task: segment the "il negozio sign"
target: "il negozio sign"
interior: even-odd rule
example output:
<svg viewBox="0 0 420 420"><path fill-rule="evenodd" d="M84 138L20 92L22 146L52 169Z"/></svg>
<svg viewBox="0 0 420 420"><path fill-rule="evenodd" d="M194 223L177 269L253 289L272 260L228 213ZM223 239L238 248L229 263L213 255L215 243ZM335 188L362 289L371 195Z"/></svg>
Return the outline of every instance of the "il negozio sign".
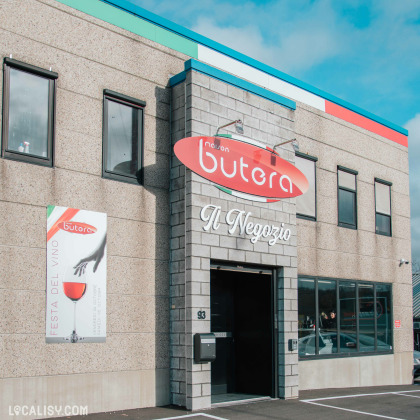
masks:
<svg viewBox="0 0 420 420"><path fill-rule="evenodd" d="M290 163L279 156L275 151L258 142L241 136L221 137L200 137L181 138L175 145L174 151L178 159L191 170L201 176L213 182L222 190L238 197L256 201L275 202L282 198L289 198L298 196L306 192L309 186L306 178L302 172Z"/></svg>
<svg viewBox="0 0 420 420"><path fill-rule="evenodd" d="M278 241L287 241L290 239L291 233L290 229L284 227L284 222L279 226L267 224L255 223L250 220L253 213L238 209L231 209L226 213L225 220L226 224L229 226L228 231L229 235L234 235L237 230L240 235L250 236L251 243L255 244L262 238L268 238L268 244L271 246L275 245ZM206 223L203 227L203 231L218 230L220 226L221 216L221 206L210 204L201 208L200 216L201 220Z"/></svg>

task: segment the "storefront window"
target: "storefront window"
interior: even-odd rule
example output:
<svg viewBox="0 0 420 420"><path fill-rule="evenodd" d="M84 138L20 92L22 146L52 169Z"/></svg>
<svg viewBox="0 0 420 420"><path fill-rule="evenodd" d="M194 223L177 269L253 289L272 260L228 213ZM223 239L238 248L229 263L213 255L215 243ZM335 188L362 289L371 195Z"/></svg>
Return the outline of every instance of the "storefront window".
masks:
<svg viewBox="0 0 420 420"><path fill-rule="evenodd" d="M312 279L303 279L299 279L298 296L298 325L299 347L299 355L316 355L316 345L315 328L316 320L315 293L315 281Z"/></svg>
<svg viewBox="0 0 420 420"><path fill-rule="evenodd" d="M360 284L359 287L359 351L364 352L370 352L375 350L375 305L373 285Z"/></svg>
<svg viewBox="0 0 420 420"><path fill-rule="evenodd" d="M105 177L127 182L138 183L142 183L142 154L143 110L145 103L118 93L104 90L104 116L103 175Z"/></svg>
<svg viewBox="0 0 420 420"><path fill-rule="evenodd" d="M337 319L336 296L336 282L332 280L319 280L318 283L319 318L319 324L320 346L319 353L322 354L337 353Z"/></svg>
<svg viewBox="0 0 420 420"><path fill-rule="evenodd" d="M299 280L298 300L299 322L299 357L331 355L335 354L345 356L355 355L359 353L375 353L392 351L392 289L390 284L361 282L318 278L307 278L303 275Z"/></svg>
<svg viewBox="0 0 420 420"><path fill-rule="evenodd" d="M356 283L352 282L340 282L339 290L340 302L340 311L339 315L340 321L340 353L357 352L357 323L356 300Z"/></svg>
<svg viewBox="0 0 420 420"><path fill-rule="evenodd" d="M392 349L392 308L391 304L392 300L391 293L391 285L387 284L378 284L376 287L376 294L377 316L377 351L387 351Z"/></svg>
<svg viewBox="0 0 420 420"><path fill-rule="evenodd" d="M4 86L3 133L2 151L4 157L51 167L53 162L54 115L55 93L55 81L58 77L57 73L46 70L11 59L7 58L4 61Z"/></svg>
<svg viewBox="0 0 420 420"><path fill-rule="evenodd" d="M306 193L296 197L296 213L298 217L316 221L316 162L318 158L296 152L295 161L296 167L304 174L307 179L310 187Z"/></svg>

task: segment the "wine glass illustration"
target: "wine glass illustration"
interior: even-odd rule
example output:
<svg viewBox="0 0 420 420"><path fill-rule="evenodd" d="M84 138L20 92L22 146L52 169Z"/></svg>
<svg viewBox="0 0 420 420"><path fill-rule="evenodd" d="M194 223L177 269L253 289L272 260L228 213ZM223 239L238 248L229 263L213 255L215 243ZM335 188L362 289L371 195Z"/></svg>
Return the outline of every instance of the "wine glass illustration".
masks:
<svg viewBox="0 0 420 420"><path fill-rule="evenodd" d="M63 291L66 297L71 300L74 304L73 317L74 317L73 330L69 336L65 338L66 341L70 341L71 343L75 343L84 339L84 338L78 335L76 331L76 305L79 300L85 295L87 287L86 278L86 273L82 273L79 275L74 275L74 268L71 266L67 268L62 284L63 286Z"/></svg>

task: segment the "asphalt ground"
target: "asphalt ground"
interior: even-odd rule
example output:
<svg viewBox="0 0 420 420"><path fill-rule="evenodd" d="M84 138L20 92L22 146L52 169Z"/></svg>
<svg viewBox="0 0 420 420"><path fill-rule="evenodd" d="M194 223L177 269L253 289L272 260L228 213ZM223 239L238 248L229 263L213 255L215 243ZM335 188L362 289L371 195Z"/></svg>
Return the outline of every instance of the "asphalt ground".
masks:
<svg viewBox="0 0 420 420"><path fill-rule="evenodd" d="M171 406L163 407L146 408L112 412L90 414L86 416L77 416L69 417L73 420L85 419L94 420L173 420L177 419L196 420L251 420L264 419L293 420L338 419L342 420L378 418L398 420L420 420L420 380L413 385L338 389L329 389L300 392L299 399L289 400L271 400L226 406L220 406L205 410L193 412Z"/></svg>

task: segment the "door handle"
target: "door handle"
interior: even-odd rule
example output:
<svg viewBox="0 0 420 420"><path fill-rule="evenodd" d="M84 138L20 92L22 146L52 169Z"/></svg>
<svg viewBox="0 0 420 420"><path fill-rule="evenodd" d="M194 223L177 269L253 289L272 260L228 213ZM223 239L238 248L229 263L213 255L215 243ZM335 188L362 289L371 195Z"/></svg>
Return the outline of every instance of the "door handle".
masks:
<svg viewBox="0 0 420 420"><path fill-rule="evenodd" d="M231 338L232 336L232 332L213 332L213 333L216 338Z"/></svg>

